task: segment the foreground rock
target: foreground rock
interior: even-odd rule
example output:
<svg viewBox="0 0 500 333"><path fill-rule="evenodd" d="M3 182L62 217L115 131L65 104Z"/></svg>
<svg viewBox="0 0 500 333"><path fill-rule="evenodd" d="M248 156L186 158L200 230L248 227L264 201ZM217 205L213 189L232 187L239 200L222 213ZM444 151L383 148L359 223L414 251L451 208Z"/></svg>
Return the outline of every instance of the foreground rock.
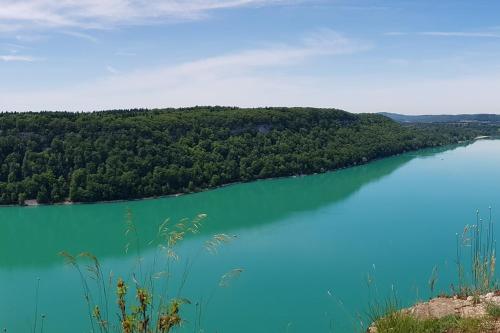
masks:
<svg viewBox="0 0 500 333"><path fill-rule="evenodd" d="M488 313L487 308L492 305L500 306L500 292L498 291L476 297L470 296L465 299L456 296L452 297L438 297L431 300L429 302L419 303L409 308L401 310L403 313L413 316L418 319L424 320L427 319L439 319L447 316L454 315L463 318L472 318L479 319L484 318L490 322L492 329L487 332L500 332L500 318L491 318ZM369 333L376 333L377 331L376 327L373 324L368 330Z"/></svg>

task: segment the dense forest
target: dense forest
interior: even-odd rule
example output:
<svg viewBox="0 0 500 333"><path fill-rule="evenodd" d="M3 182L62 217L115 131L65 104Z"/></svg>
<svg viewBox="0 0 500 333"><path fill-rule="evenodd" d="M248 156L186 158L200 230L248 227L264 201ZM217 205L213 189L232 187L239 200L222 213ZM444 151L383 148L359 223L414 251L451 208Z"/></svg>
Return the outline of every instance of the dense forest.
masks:
<svg viewBox="0 0 500 333"><path fill-rule="evenodd" d="M371 114L351 114L337 109L283 108L246 109L215 107L198 107L186 109L143 110L127 110L86 113L47 112L35 113L0 113L0 204L22 204L29 199L45 204L66 201L87 202L159 196L183 192L191 192L234 182L327 171L367 162L374 159L421 148L448 144L498 132L496 127L476 124L416 124L404 126L381 115Z"/></svg>

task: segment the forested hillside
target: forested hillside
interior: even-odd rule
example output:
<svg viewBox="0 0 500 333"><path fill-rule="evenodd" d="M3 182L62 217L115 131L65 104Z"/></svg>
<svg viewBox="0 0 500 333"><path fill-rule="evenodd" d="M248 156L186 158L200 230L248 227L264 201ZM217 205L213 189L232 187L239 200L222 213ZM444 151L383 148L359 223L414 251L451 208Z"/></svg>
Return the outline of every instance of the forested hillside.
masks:
<svg viewBox="0 0 500 333"><path fill-rule="evenodd" d="M90 113L0 113L0 204L21 204L28 199L35 199L42 204L66 201L87 202L147 197L194 191L234 182L325 171L357 164L409 150L458 142L488 133L492 129L475 125L437 125L403 126L381 115L369 114L357 115L334 109L279 108L246 109L214 107L200 107L187 109L110 111Z"/></svg>

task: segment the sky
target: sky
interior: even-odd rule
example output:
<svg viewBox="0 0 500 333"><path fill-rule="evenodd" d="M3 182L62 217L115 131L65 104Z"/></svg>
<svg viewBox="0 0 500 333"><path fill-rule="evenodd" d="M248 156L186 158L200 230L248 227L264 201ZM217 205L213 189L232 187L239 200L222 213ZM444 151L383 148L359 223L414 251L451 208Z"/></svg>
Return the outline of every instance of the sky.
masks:
<svg viewBox="0 0 500 333"><path fill-rule="evenodd" d="M113 109L179 107L201 105L220 105L245 107L290 106L333 107L352 112L386 112L420 114L500 113L500 1L468 0L230 0L0 0L0 111L33 111L48 110L87 111Z"/></svg>

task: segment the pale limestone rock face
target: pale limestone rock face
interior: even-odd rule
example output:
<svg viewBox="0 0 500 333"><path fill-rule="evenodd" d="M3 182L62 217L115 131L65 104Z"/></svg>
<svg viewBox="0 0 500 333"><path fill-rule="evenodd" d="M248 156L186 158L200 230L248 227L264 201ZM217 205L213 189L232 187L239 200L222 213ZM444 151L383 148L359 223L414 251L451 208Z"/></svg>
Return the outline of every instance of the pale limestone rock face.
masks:
<svg viewBox="0 0 500 333"><path fill-rule="evenodd" d="M500 306L500 293L489 293L476 298L477 304L474 301L474 297L470 296L465 299L461 299L457 296L446 298L448 297L441 297L435 298L427 302L419 303L410 308L404 309L402 311L419 319L425 319L440 318L451 315L456 315L467 318L481 318L487 316L487 305L492 304ZM493 332L500 332L500 321L497 320L494 324ZM376 327L372 326L368 329L368 333L377 333Z"/></svg>
<svg viewBox="0 0 500 333"><path fill-rule="evenodd" d="M418 304L406 310L409 313L420 319L435 318L441 318L450 315L458 315L464 317L475 318L479 318L487 315L486 306L490 303L500 305L500 296L496 296L492 293L479 297L479 304L474 304L474 298L470 296L465 300L456 297L450 298L439 297L427 302Z"/></svg>

